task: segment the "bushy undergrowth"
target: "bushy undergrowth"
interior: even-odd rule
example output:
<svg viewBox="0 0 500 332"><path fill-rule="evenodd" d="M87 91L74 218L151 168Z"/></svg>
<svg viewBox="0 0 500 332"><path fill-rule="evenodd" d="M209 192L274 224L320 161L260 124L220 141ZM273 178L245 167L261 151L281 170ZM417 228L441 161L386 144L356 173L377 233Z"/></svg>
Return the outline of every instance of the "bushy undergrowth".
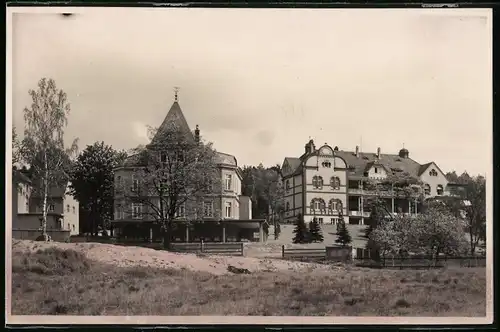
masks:
<svg viewBox="0 0 500 332"><path fill-rule="evenodd" d="M142 268L119 268L90 261L75 251L52 248L29 254L15 253L13 258L12 299L12 314L44 315L51 314L86 315L310 315L429 316L485 316L485 268L451 269L424 271L395 271L352 268L327 272L298 273L294 272L262 272L258 273L220 276L185 270Z"/></svg>

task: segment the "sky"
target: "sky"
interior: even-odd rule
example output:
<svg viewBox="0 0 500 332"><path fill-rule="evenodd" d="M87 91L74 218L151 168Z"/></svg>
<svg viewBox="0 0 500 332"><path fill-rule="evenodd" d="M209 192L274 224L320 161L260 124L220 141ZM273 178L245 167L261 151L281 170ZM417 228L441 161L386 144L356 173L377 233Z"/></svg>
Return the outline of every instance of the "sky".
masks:
<svg viewBox="0 0 500 332"><path fill-rule="evenodd" d="M353 152L357 144L365 152L397 153L403 146L409 150L411 158L422 164L434 160L444 172L451 171L486 174L492 166L492 84L491 15L488 10L388 10L268 9L98 8L74 9L78 14L66 18L56 13L62 10L51 8L52 12L15 13L12 17L11 36L12 119L19 132L23 131L23 109L31 104L28 89L35 89L40 78L51 78L67 93L71 108L65 133L68 143L78 136L81 149L97 141L103 141L117 149L130 149L147 142L146 125L159 126L174 100L174 87L180 87L179 103L192 130L198 124L204 139L213 143L218 151L235 155L240 166L282 163L285 157L298 157L303 153L305 144L311 137L318 147L325 143Z"/></svg>

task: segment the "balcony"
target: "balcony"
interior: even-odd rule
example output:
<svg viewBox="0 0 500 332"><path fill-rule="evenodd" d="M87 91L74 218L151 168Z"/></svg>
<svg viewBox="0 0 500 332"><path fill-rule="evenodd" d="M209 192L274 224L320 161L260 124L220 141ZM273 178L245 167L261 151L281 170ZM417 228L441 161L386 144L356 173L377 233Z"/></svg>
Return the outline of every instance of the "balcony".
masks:
<svg viewBox="0 0 500 332"><path fill-rule="evenodd" d="M361 217L368 218L370 216L370 212L362 211L349 211L349 216L352 217Z"/></svg>
<svg viewBox="0 0 500 332"><path fill-rule="evenodd" d="M348 194L353 195L374 196L378 195L382 197L383 197L392 198L390 197L406 198L406 194L402 192L398 191L384 190L375 191L377 190L371 190L356 188L349 188L348 190ZM418 197L419 193L415 193L411 196L415 197Z"/></svg>

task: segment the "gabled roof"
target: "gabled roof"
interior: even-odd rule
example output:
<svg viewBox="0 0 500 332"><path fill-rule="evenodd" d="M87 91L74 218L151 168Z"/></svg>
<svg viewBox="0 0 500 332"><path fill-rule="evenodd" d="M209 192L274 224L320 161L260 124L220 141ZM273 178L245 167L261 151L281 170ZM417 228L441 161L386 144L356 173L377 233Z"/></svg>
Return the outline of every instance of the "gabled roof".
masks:
<svg viewBox="0 0 500 332"><path fill-rule="evenodd" d="M287 162L290 167L290 171L285 174L285 176L293 174L297 172L301 171L302 167L302 160L299 158L290 157L286 157L284 161L283 166L284 166Z"/></svg>
<svg viewBox="0 0 500 332"><path fill-rule="evenodd" d="M386 168L389 172L398 173L407 173L412 176L417 176L420 168L420 164L410 158L403 158L396 154L381 154L378 159L377 154L373 153L359 152L357 157L355 152L349 151L337 151L335 154L343 158L351 169L351 173L358 176L363 176L366 168L369 163L376 163Z"/></svg>
<svg viewBox="0 0 500 332"><path fill-rule="evenodd" d="M434 162L431 162L421 165L418 173L419 176L425 172L425 170Z"/></svg>
<svg viewBox="0 0 500 332"><path fill-rule="evenodd" d="M376 161L371 161L367 163L365 167L364 172L368 172L373 166L380 166L384 168L387 172L391 172L391 170L387 168L384 164L379 162L379 160L374 160Z"/></svg>
<svg viewBox="0 0 500 332"><path fill-rule="evenodd" d="M182 132L186 134L194 139L194 136L180 107L179 103L176 100L172 105L169 111L158 129L156 134L153 138L151 142L153 144L161 138L162 134L168 131L170 126L174 125Z"/></svg>
<svg viewBox="0 0 500 332"><path fill-rule="evenodd" d="M234 166L237 166L237 161L235 157L235 156L228 154L220 152L216 152L217 156L217 162L218 164L222 164Z"/></svg>

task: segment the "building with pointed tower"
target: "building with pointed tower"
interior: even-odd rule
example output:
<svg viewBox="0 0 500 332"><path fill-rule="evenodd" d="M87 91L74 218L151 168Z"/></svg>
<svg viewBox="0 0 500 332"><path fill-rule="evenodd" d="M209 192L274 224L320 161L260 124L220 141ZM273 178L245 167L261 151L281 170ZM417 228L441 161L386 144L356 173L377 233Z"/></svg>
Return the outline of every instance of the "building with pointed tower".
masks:
<svg viewBox="0 0 500 332"><path fill-rule="evenodd" d="M358 146L352 151L343 151L325 144L317 148L312 139L305 145L304 153L299 157L285 157L282 167L283 181L285 185L284 199L285 209L284 218L286 222L294 222L300 212L308 223L315 218L321 223L337 223L341 214L346 223L360 225L366 224L370 215L369 208L366 203L369 196L378 195L384 200L389 211L393 213L416 214L420 209L418 198L422 193L416 193L410 197L402 197L391 190L384 192L377 191L367 188L367 182L386 179L388 176L401 174L419 180L423 184L423 197L430 198L451 195L455 194L457 184L451 183L435 162L421 164L411 158L408 150L403 147L397 154L384 154L379 147L375 153L361 152Z"/></svg>
<svg viewBox="0 0 500 332"><path fill-rule="evenodd" d="M251 213L252 209L250 198L241 195L242 173L235 156L216 151L218 173L223 187L218 193L208 193L203 200L203 213L188 229L176 229L175 241L182 242L190 242L203 240L211 242L239 241L242 237L251 240L263 240L262 225L264 221L253 219ZM140 213L146 206L124 206L124 197L120 196L120 191L116 189L114 206L113 235L117 237L132 237L136 236L147 238L151 241L162 239L160 226L145 213ZM158 130L145 149L154 150L156 146L160 146L163 135L173 126L186 137L194 142L201 142L200 127L196 124L195 131L191 130L180 106L176 88L174 101ZM121 166L115 169L115 188L126 179L132 179L134 170L140 167L140 155L136 154L128 157ZM188 218L181 208L178 214L179 220ZM151 195L150 200L154 201L157 197Z"/></svg>

